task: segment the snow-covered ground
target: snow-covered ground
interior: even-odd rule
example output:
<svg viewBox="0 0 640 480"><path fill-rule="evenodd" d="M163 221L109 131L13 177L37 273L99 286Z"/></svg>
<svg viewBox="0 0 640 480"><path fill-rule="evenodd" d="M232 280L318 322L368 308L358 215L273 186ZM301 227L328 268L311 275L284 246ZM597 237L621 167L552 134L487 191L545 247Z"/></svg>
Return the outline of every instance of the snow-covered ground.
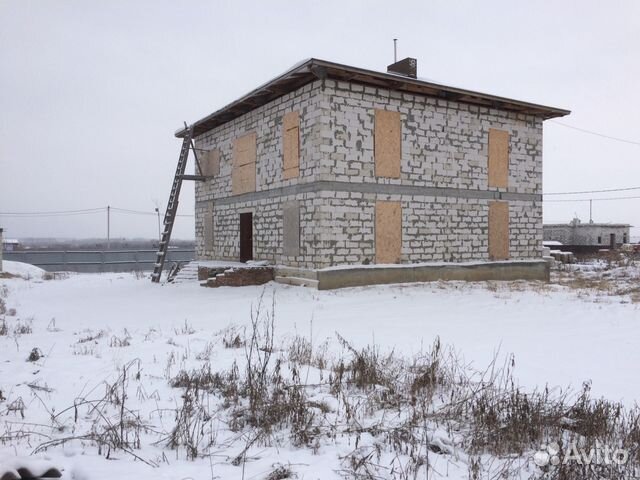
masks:
<svg viewBox="0 0 640 480"><path fill-rule="evenodd" d="M28 264L19 262L3 260L2 272L13 276L17 276L22 278L26 280L33 279L41 279L45 273L45 270L42 269L33 265Z"/></svg>
<svg viewBox="0 0 640 480"><path fill-rule="evenodd" d="M429 350L436 338L455 349L462 361L481 371L497 356L515 358L515 377L526 390L551 386L578 388L590 379L594 396L603 396L632 406L640 397L635 365L640 364L640 305L629 292L616 293L567 284L568 271L562 274L565 285L532 282L440 283L364 287L322 292L278 284L256 287L206 289L196 283L157 285L135 274L72 274L63 279L45 280L34 270L5 262L5 269L25 273L25 278L0 279L0 294L5 297L7 334L0 337L0 459L29 454L41 443L61 435L59 431L81 433L72 411L63 413L78 398L102 398L107 383L113 383L128 365L139 383L128 400L155 429L176 419L170 410L181 403L181 390L169 387L168 380L182 369L198 368L205 356L213 370L225 369L245 356L245 349L223 349L222 344L231 331L250 325L251 311L263 296L263 310L270 310L274 298L276 345L298 336L305 337L316 347L325 344L330 354L341 350L336 333L356 348L377 344L385 354L392 351L408 358ZM233 465L231 459L240 452L237 447L212 446L211 456L194 462L160 444L143 446L136 454L162 466L153 468L118 450L109 455L122 461L109 461L86 441L70 441L41 453L65 469L64 478L90 479L135 478L266 478L276 464L290 464L298 478L340 478L329 460L353 450L354 445L336 443L335 452L325 445L313 453L284 443L278 448L257 448L243 465ZM449 471L450 478L467 478L467 465L457 468L442 460L437 469ZM638 286L638 268L624 270L623 281ZM16 439L19 430L36 432L27 438ZM33 351L37 360L26 361Z"/></svg>

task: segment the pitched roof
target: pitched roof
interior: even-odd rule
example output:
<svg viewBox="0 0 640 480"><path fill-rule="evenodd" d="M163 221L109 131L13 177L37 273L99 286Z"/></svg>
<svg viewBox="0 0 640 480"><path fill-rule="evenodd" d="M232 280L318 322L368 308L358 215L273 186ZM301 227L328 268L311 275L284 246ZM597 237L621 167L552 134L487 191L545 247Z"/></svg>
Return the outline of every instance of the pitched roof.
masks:
<svg viewBox="0 0 640 480"><path fill-rule="evenodd" d="M338 80L348 81L400 91L418 94L486 107L540 116L545 119L564 116L571 112L568 110L525 102L440 84L418 78L416 79L392 73L384 73L312 58L299 63L284 73L253 90L244 96L194 123L194 135L199 135L303 86L317 79L328 78ZM177 137L183 137L187 131L184 127L175 132Z"/></svg>

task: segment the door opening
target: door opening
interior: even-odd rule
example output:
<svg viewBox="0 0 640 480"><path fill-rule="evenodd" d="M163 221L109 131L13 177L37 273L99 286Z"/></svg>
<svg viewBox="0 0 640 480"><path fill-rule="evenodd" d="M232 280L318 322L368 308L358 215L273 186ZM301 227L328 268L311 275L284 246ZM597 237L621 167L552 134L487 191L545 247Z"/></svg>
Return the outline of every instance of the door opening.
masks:
<svg viewBox="0 0 640 480"><path fill-rule="evenodd" d="M240 213L240 262L246 262L253 259L253 226L252 213Z"/></svg>

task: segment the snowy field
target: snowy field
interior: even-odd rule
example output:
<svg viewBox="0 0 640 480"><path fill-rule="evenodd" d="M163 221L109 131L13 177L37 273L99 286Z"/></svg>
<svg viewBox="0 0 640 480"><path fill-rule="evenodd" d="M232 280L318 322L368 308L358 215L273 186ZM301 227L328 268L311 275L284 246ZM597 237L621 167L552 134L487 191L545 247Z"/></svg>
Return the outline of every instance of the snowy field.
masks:
<svg viewBox="0 0 640 480"><path fill-rule="evenodd" d="M640 396L636 365L640 365L640 302L638 297L639 267L606 267L596 264L557 271L551 284L537 282L439 283L365 287L321 292L277 284L255 287L205 289L194 283L157 285L137 274L71 274L47 280L36 270L5 261L5 268L22 276L0 279L0 294L4 299L4 335L0 335L0 465L34 453L64 469L63 478L87 479L142 478L239 478L254 479L303 478L414 478L402 473L402 460L382 452L379 469L369 477L356 475L350 453L378 437L369 431L357 439L344 432L316 440L312 448L295 445L278 429L254 442L246 425L232 427L218 409L203 421L189 425L210 439L192 461L185 447L167 441L185 402L184 388L170 386L179 373L208 368L215 372L242 367L248 360L252 313L259 318L259 331L273 324L273 353L289 351L281 366L288 376L302 376L305 384L322 385L331 374L330 361L375 344L381 357L391 354L407 359L430 355L437 339L457 362L472 371L483 372L490 366L508 365L522 390L580 391L585 380L591 382L591 394L632 407ZM433 426L429 438L450 446L438 455L431 453L429 478L469 478L474 459L456 448L455 436ZM128 443L126 449L98 448L89 435L125 416L124 409L145 425L121 430ZM328 362L309 361L306 368L291 367L291 346L303 339ZM340 399L319 387L310 396L338 412ZM371 411L354 414L358 419L379 415ZM535 473L535 465L525 465L524 472ZM104 400L114 394L126 402ZM254 314L262 296L260 314Z"/></svg>

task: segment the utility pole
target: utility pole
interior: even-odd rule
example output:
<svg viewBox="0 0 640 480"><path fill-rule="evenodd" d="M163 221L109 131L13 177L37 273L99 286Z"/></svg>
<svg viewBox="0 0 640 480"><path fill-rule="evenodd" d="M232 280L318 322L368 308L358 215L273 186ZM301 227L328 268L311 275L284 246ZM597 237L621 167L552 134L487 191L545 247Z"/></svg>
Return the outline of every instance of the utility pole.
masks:
<svg viewBox="0 0 640 480"><path fill-rule="evenodd" d="M592 203L593 199L591 199L589 200L590 204L590 213L589 222L590 224L593 223L592 216Z"/></svg>
<svg viewBox="0 0 640 480"><path fill-rule="evenodd" d="M110 207L108 204L107 209L107 250L111 249L110 248Z"/></svg>

